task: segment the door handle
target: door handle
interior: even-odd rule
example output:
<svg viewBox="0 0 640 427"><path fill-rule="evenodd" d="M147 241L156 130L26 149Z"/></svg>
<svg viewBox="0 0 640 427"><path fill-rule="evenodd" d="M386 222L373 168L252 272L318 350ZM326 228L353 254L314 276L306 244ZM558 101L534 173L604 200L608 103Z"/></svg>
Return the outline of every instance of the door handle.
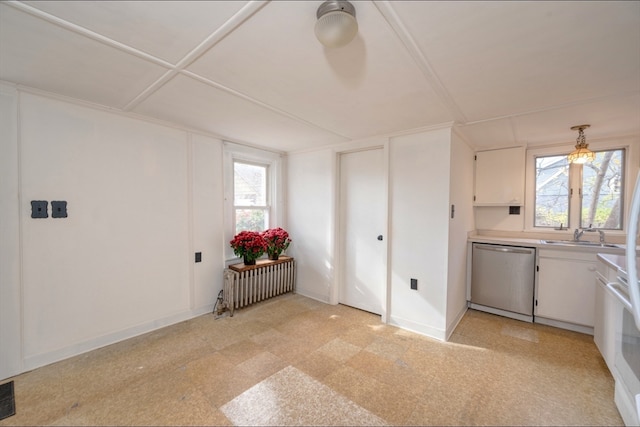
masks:
<svg viewBox="0 0 640 427"><path fill-rule="evenodd" d="M377 240L381 241L383 240L383 236L382 235L378 235L377 238Z"/></svg>

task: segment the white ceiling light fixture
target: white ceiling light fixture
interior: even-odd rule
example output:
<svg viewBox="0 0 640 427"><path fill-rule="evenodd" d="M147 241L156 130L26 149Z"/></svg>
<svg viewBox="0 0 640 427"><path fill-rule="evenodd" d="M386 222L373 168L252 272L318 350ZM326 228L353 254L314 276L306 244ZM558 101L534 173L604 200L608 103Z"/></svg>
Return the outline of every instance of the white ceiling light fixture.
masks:
<svg viewBox="0 0 640 427"><path fill-rule="evenodd" d="M315 34L318 40L325 46L331 48L342 47L352 41L358 31L358 27L355 8L349 1L333 0L331 1L326 1L319 6L316 14L318 19L315 26Z"/></svg>
<svg viewBox="0 0 640 427"><path fill-rule="evenodd" d="M591 126L588 124L571 127L571 130L578 130L579 134L576 141L575 150L568 155L568 159L569 163L584 164L584 163L593 161L595 158L595 153L588 149L588 145L585 138L584 133L584 129L588 128Z"/></svg>

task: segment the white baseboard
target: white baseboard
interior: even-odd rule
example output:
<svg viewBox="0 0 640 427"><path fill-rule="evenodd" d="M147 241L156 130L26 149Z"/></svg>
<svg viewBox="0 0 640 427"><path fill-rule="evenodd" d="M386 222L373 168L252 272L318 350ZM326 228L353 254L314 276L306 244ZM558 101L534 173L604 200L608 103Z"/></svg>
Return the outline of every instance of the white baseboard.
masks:
<svg viewBox="0 0 640 427"><path fill-rule="evenodd" d="M163 318L150 321L145 323L73 344L67 346L53 351L24 357L22 373L56 362L75 356L131 338L168 326L212 312L213 308L213 303L205 306L191 310L179 312Z"/></svg>
<svg viewBox="0 0 640 427"><path fill-rule="evenodd" d="M531 323L533 322L533 315L527 315L513 312L499 309L478 304L470 303L469 306L470 308L502 316L507 317L526 322Z"/></svg>
<svg viewBox="0 0 640 427"><path fill-rule="evenodd" d="M446 341L446 331L441 329L435 328L429 325L402 318L397 316L391 315L389 324L394 326L432 338L442 341Z"/></svg>
<svg viewBox="0 0 640 427"><path fill-rule="evenodd" d="M560 328L582 333L589 335L593 335L594 331L593 327L592 327L565 322L536 316L534 322L549 326Z"/></svg>
<svg viewBox="0 0 640 427"><path fill-rule="evenodd" d="M461 309L460 311L454 319L448 326L447 324L446 336L446 340L448 341L455 330L457 326L462 319L467 310L467 305L465 304Z"/></svg>
<svg viewBox="0 0 640 427"><path fill-rule="evenodd" d="M325 295L314 292L307 289L301 288L296 287L295 292L295 293L318 301L326 304L330 304L329 297L328 295Z"/></svg>

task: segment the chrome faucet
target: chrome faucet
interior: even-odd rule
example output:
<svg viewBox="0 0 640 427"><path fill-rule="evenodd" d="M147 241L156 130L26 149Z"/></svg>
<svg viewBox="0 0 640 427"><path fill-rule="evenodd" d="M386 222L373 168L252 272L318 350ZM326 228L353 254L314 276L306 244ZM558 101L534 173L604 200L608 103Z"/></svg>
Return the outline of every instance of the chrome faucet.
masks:
<svg viewBox="0 0 640 427"><path fill-rule="evenodd" d="M605 242L605 233L603 230L592 228L592 227L591 223L588 228L585 228L581 230L579 229L575 229L574 234L574 241L580 241L580 237L582 236L585 231L588 232L593 232L598 231L599 235L599 242L602 244L606 243Z"/></svg>

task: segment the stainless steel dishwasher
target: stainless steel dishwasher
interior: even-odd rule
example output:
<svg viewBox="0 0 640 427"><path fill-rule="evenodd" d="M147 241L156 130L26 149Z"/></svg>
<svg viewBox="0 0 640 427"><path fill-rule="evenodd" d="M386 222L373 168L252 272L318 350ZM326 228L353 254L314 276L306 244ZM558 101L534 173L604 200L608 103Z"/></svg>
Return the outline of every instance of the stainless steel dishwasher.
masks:
<svg viewBox="0 0 640 427"><path fill-rule="evenodd" d="M535 248L498 245L479 243L473 243L472 248L472 270L470 292L470 307L476 309L493 313L529 322L533 321L534 288L535 278Z"/></svg>

